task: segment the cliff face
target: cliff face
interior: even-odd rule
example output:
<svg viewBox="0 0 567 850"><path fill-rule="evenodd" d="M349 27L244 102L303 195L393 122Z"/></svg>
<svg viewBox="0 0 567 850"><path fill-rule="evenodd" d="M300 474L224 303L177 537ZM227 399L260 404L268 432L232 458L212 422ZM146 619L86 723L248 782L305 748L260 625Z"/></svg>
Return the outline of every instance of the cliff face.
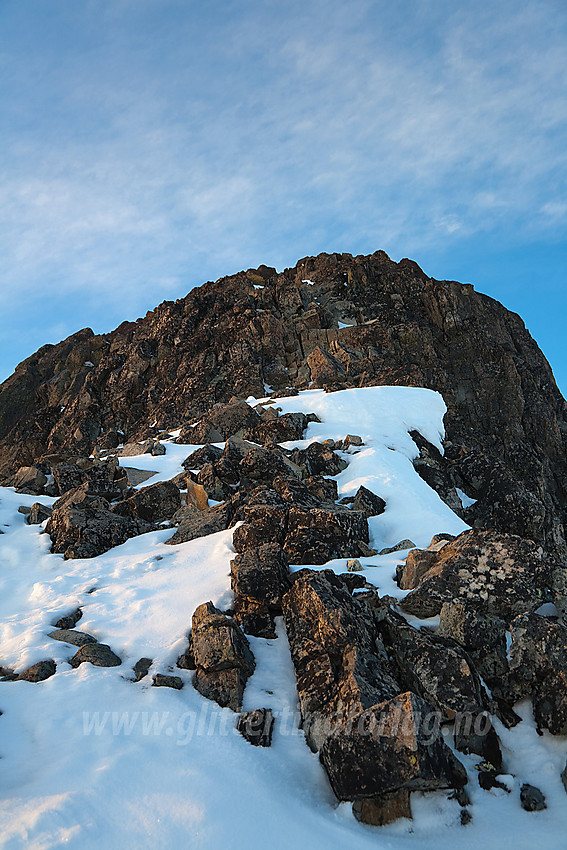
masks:
<svg viewBox="0 0 567 850"><path fill-rule="evenodd" d="M176 302L165 302L136 323L124 323L111 333L96 336L87 328L55 346L45 346L25 361L0 388L0 469L4 483L9 483L15 470L48 454L85 455L113 440L134 439L181 425L233 396L266 395L266 387L277 390L324 386L331 389L382 384L422 386L440 391L448 405L446 459L432 458L424 446L423 472L447 478L478 501L472 512L475 524L531 536L564 556L567 491L567 405L558 390L547 361L517 315L465 284L429 279L413 261L392 262L382 251L369 256L327 254L306 258L280 274L265 266L204 284Z"/></svg>

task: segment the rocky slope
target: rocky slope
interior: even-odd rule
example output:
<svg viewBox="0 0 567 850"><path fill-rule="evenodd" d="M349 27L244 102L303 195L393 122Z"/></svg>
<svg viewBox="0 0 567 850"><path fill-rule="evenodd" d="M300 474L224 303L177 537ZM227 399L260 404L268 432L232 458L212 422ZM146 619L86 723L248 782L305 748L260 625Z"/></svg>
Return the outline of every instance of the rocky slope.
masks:
<svg viewBox="0 0 567 850"><path fill-rule="evenodd" d="M425 445L422 472L443 489L458 487L478 501L467 520L473 524L528 536L565 556L565 515L567 468L567 407L554 381L551 369L519 317L469 285L431 279L410 259L395 263L382 251L369 256L326 254L307 258L281 273L264 266L204 284L176 302L165 302L136 322L125 322L110 334L96 335L85 328L57 345L45 346L21 364L0 389L0 467L4 483L10 483L15 470L47 455L90 455L95 445L108 446L182 425L234 396L263 395L265 384L275 390L325 386L331 389L380 384L426 386L440 391L448 405L446 459L432 456Z"/></svg>

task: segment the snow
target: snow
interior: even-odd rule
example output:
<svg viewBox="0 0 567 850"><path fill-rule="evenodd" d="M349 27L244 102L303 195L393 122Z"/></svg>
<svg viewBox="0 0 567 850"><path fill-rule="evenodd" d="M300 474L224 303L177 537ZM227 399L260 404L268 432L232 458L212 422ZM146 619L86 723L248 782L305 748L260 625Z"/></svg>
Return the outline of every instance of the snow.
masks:
<svg viewBox="0 0 567 850"><path fill-rule="evenodd" d="M499 726L511 793L480 790L474 768L479 758L461 756L469 771L473 821L466 828L459 825L459 806L445 792L412 796L413 819L378 829L356 823L349 804L337 805L317 756L309 752L298 724L295 679L283 623L278 619L276 640L250 639L257 666L244 695L244 709L271 707L276 717L272 748L253 748L234 731L234 714L201 697L191 686L192 673L175 667L175 660L184 649L193 610L208 599L225 609L230 603L231 530L172 547L164 543L172 533L168 528L135 538L94 559L67 561L49 552L50 541L39 526L28 526L17 508L38 500L2 487L0 503L0 663L18 670L47 657L57 661L57 674L43 683L0 682L0 848L200 848L229 850L301 847L324 850L330 847L440 850L513 847L520 850L542 845L548 850L565 847L567 808L560 777L567 755L566 739L537 734L527 703L517 708L524 721L510 731ZM421 547L441 530L457 534L466 527L414 471L411 461L419 453L408 432L415 429L442 451L444 402L438 394L422 388L376 387L328 394L318 389L276 401L282 412L316 412L323 422L310 424L301 442L285 444L304 446L315 440L358 434L365 443L341 454L350 464L337 478L340 497L353 495L361 484L387 500L386 513L370 520L371 545L378 549L408 537ZM67 662L76 649L47 637L55 620L80 605L84 611L77 627L107 644L123 658L121 667L104 669L84 664L74 671ZM157 472L143 487L175 476L194 446L165 442L166 456L121 458L119 463ZM360 559L367 579L391 596L404 596L393 580L395 568L408 551ZM543 789L549 809L529 814L520 808L519 788L526 781ZM173 673L185 681L182 691L149 687L154 672ZM132 664L143 655L154 659L150 677L133 684ZM326 566L343 573L347 562L337 559Z"/></svg>

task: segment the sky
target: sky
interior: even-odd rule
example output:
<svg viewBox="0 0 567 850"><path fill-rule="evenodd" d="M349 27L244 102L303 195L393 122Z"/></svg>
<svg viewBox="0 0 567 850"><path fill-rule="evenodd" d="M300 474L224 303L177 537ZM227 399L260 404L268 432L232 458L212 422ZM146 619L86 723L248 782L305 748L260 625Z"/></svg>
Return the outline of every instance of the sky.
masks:
<svg viewBox="0 0 567 850"><path fill-rule="evenodd" d="M54 343L86 325L99 333L144 314L163 300L183 297L194 285L264 263L282 269L321 251L364 254L383 249L395 260L411 256L432 278L467 281L520 314L551 363L562 392L567 394L567 347L564 342L567 312L567 3L563 0L451 0L187 0L0 0L0 381L42 344Z"/></svg>

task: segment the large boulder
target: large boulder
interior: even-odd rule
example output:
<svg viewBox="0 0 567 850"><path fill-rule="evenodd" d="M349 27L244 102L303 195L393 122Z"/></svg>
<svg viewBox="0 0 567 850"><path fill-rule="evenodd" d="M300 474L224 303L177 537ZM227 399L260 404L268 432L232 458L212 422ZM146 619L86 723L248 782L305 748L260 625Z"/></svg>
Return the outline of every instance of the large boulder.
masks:
<svg viewBox="0 0 567 850"><path fill-rule="evenodd" d="M236 711L241 711L243 694L247 679L253 673L255 666L254 658L247 639L240 628L209 601L198 607L192 616L192 649L196 670L193 682L196 689L204 696L215 701L223 707L227 706Z"/></svg>
<svg viewBox="0 0 567 850"><path fill-rule="evenodd" d="M323 564L332 559L354 557L360 554L358 542L369 543L368 519L364 513L334 506L306 509L292 505L289 512L287 532L283 548L292 564Z"/></svg>
<svg viewBox="0 0 567 850"><path fill-rule="evenodd" d="M182 429L177 442L183 443L188 442L195 444L223 441L234 435L240 436L243 432L255 428L261 421L258 413L245 402L236 400L229 403L216 405L192 427Z"/></svg>
<svg viewBox="0 0 567 850"><path fill-rule="evenodd" d="M539 729L545 729L556 735L567 735L567 628L559 622L554 622L534 613L519 615L510 624L511 644L509 651L509 679L501 683L502 690L512 700L528 696L533 698L534 717Z"/></svg>
<svg viewBox="0 0 567 850"><path fill-rule="evenodd" d="M408 791L423 791L461 787L467 783L466 771L443 740L435 721L435 710L418 696L409 691L372 707L363 713L356 723L339 727L329 735L322 747L320 757L329 777L332 788L339 800L359 800L389 793L404 789Z"/></svg>
<svg viewBox="0 0 567 850"><path fill-rule="evenodd" d="M165 481L144 487L127 500L114 506L113 510L121 515L143 520L153 523L158 523L172 518L181 505L181 498L179 489L172 481Z"/></svg>
<svg viewBox="0 0 567 850"><path fill-rule="evenodd" d="M276 638L274 616L281 613L281 603L283 594L289 589L290 582L288 561L281 547L276 543L267 543L255 549L248 549L231 561L231 574L232 588L235 594L234 619L245 633L260 637Z"/></svg>
<svg viewBox="0 0 567 850"><path fill-rule="evenodd" d="M201 510L193 506L183 506L174 514L172 521L177 524L177 529L174 535L165 542L170 545L175 545L224 530L228 528L231 517L230 503L224 503L205 510Z"/></svg>
<svg viewBox="0 0 567 850"><path fill-rule="evenodd" d="M530 540L491 531L471 530L448 542L437 552L429 568L422 574L415 574L413 581L408 581L405 571L401 575L400 583L406 587L411 583L415 588L400 602L404 610L420 618L427 618L439 614L444 603L457 599L462 601L475 610L509 621L515 616L540 605L548 591L555 564L542 548Z"/></svg>
<svg viewBox="0 0 567 850"><path fill-rule="evenodd" d="M13 485L18 493L24 494L39 495L44 494L44 488L48 480L44 470L38 465L20 467L14 476Z"/></svg>
<svg viewBox="0 0 567 850"><path fill-rule="evenodd" d="M74 491L70 491L55 503L52 514L46 526L46 532L50 535L52 543L51 551L55 553L63 553L65 558L87 558L94 557L124 542L131 537L153 530L154 526L143 520L120 516L111 510L109 502L102 497L90 495L86 489L88 483Z"/></svg>

